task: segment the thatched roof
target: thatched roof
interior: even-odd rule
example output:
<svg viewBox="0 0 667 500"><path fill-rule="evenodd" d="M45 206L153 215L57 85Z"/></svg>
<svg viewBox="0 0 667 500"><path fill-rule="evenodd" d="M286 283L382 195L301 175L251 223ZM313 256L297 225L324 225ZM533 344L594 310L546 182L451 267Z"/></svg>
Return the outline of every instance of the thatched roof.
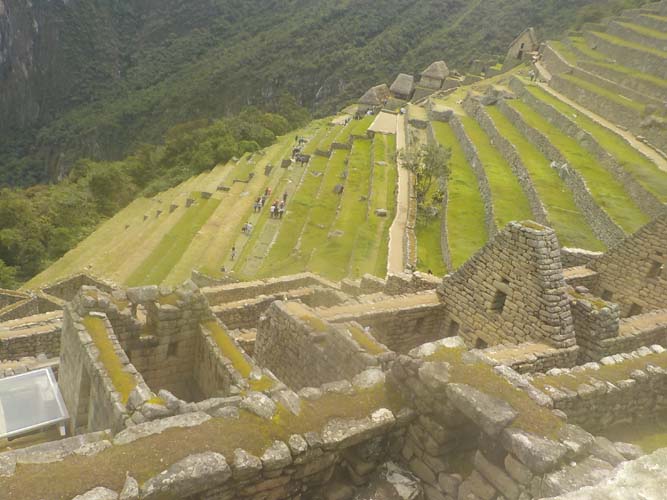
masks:
<svg viewBox="0 0 667 500"><path fill-rule="evenodd" d="M379 106L383 104L390 96L390 92L388 87L386 84L382 84L371 88L359 99L358 103L363 105L372 106Z"/></svg>
<svg viewBox="0 0 667 500"><path fill-rule="evenodd" d="M432 63L428 68L421 73L421 76L434 79L443 80L449 76L450 72L445 62L443 61L437 61Z"/></svg>
<svg viewBox="0 0 667 500"><path fill-rule="evenodd" d="M536 33L533 27L529 27L522 31L514 40L510 45L510 48L519 42L523 37L527 35L530 41L535 48L539 45L539 41L537 37Z"/></svg>
<svg viewBox="0 0 667 500"><path fill-rule="evenodd" d="M397 77L393 84L391 85L390 89L391 93L397 96L403 97L407 97L411 96L414 90L415 85L413 76L401 73Z"/></svg>

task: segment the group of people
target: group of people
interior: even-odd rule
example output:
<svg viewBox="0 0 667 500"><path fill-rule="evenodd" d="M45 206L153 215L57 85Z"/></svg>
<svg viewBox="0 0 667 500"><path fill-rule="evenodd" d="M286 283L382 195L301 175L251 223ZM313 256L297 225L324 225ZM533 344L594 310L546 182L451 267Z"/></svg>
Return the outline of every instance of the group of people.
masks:
<svg viewBox="0 0 667 500"><path fill-rule="evenodd" d="M273 202L270 208L270 212L271 218L278 218L282 219L283 215L284 215L286 203L288 195L286 191L282 196L282 200L277 200ZM257 198L254 204L254 212L256 213L261 212L267 201L271 195L271 188L267 187L263 195Z"/></svg>

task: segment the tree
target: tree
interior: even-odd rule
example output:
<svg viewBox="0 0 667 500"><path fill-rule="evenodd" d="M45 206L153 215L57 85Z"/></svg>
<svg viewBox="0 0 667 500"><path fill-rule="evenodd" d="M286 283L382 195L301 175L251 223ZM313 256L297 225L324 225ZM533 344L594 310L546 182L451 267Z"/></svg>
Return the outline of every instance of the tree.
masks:
<svg viewBox="0 0 667 500"><path fill-rule="evenodd" d="M11 289L15 288L17 286L16 275L16 268L9 266L0 258L0 288Z"/></svg>
<svg viewBox="0 0 667 500"><path fill-rule="evenodd" d="M432 188L435 181L438 181L442 187L449 176L449 163L451 156L451 150L443 147L438 144L430 144L423 146L416 151L412 150L408 150L402 153L403 166L410 171L416 176L415 192L418 204L423 205Z"/></svg>

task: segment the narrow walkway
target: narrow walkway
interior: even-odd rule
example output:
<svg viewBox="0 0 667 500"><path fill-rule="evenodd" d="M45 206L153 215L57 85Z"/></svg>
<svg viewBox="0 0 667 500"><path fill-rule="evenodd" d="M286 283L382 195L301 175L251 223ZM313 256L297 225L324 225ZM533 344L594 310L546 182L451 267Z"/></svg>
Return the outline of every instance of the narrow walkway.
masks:
<svg viewBox="0 0 667 500"><path fill-rule="evenodd" d="M556 98L567 104L597 123L604 127L609 129L622 137L634 148L654 162L659 169L667 172L667 160L657 151L638 140L631 132L624 130L611 122L594 113L550 87L549 85L542 83L537 83L541 88Z"/></svg>
<svg viewBox="0 0 667 500"><path fill-rule="evenodd" d="M398 185L396 215L390 229L389 238L389 246L387 268L388 273L398 274L404 272L405 268L405 247L404 242L408 217L409 203L409 172L402 165L401 153L406 148L405 125L405 116L400 114L397 117L396 153L397 151Z"/></svg>

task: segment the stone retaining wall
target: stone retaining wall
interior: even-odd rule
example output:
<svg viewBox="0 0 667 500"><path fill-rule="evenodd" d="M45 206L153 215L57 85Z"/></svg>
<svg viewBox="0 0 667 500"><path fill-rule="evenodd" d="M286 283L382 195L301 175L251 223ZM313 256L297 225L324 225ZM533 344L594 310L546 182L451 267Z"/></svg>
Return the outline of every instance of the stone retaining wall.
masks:
<svg viewBox="0 0 667 500"><path fill-rule="evenodd" d="M549 225L548 215L533 184L529 174L516 149L498 130L493 121L484 110L480 103L472 99L466 99L463 104L464 108L469 115L475 118L475 119L489 137L492 143L501 154L510 166L529 202L533 216L537 223Z"/></svg>
<svg viewBox="0 0 667 500"><path fill-rule="evenodd" d="M651 217L655 217L665 212L665 205L645 188L626 170L597 142L593 136L584 130L568 117L545 102L535 97L531 93L526 91L521 81L516 78L512 78L510 86L526 102L532 107L539 111L542 116L568 136L576 138L578 143L596 156L598 162L602 165L622 184L629 195L641 210ZM618 136L618 141L625 141L622 137Z"/></svg>
<svg viewBox="0 0 667 500"><path fill-rule="evenodd" d="M345 325L332 325L324 321L306 306L296 303L285 304L278 301L273 303L259 322L254 351L256 361L260 366L268 368L281 380L291 388L296 390L305 387L323 384L344 379L350 379L368 367L377 365L378 361L372 356L366 353L345 331Z"/></svg>
<svg viewBox="0 0 667 500"><path fill-rule="evenodd" d="M13 336L5 338L0 338L0 360L17 360L24 357L34 357L40 354L44 354L49 357L57 357L60 352L60 345L61 329L60 325L53 325L53 328L47 331L37 333L33 332L29 332L23 335Z"/></svg>
<svg viewBox="0 0 667 500"><path fill-rule="evenodd" d="M571 165L569 171L559 170L559 175L573 195L575 203L592 229L596 236L608 246L612 246L623 240L626 236L622 229L601 209L592 196L584 180ZM550 161L556 161L561 165L568 162L556 147L554 147L546 136L526 123L521 115L501 100L497 103L501 110L510 120L545 156Z"/></svg>
<svg viewBox="0 0 667 500"><path fill-rule="evenodd" d="M490 240L495 235L498 229L495 222L492 194L486 173L474 144L467 134L459 118L453 114L450 124L463 150L467 160L475 174L476 175L480 194L485 208L484 215L486 230Z"/></svg>
<svg viewBox="0 0 667 500"><path fill-rule="evenodd" d="M303 273L289 276L257 281L245 282L207 288L203 288L202 292L211 305L256 298L261 295L271 295L288 292L298 288L302 288L312 286L317 286L334 289L339 289L336 285L323 278L311 273Z"/></svg>
<svg viewBox="0 0 667 500"><path fill-rule="evenodd" d="M448 239L447 214L448 208L448 199L449 189L447 184L450 180L446 179L440 216L441 225L440 230L440 244L443 260L446 266L450 270L454 268L451 255ZM427 130L429 143L436 144L437 142L431 121L430 121Z"/></svg>
<svg viewBox="0 0 667 500"><path fill-rule="evenodd" d="M591 263L596 259L603 255L603 253L590 251L589 250L564 247L561 250L561 260L564 268L574 267L587 265Z"/></svg>
<svg viewBox="0 0 667 500"><path fill-rule="evenodd" d="M106 293L111 293L112 289L111 285L103 280L95 278L86 274L79 274L61 280L53 284L43 288L42 292L66 301L72 301L82 286L89 286L94 287Z"/></svg>
<svg viewBox="0 0 667 500"><path fill-rule="evenodd" d="M589 44L597 46L597 50L609 55L618 61L622 61L624 65L638 70L642 72L656 75L663 79L667 79L667 65L665 65L665 59L646 51L620 45L616 45L596 36L592 32L587 32L583 34Z"/></svg>
<svg viewBox="0 0 667 500"><path fill-rule="evenodd" d="M635 352L603 358L599 363L591 363L568 370L556 369L534 378L532 383L552 399L555 408L564 412L568 417L568 421L582 426L590 431L602 430L616 424L624 422L629 424L634 420L655 416L667 409L667 401L664 397L667 386L667 371L664 367L667 360L664 349L660 345L651 348L645 347ZM616 377L611 383L608 378L617 373Z"/></svg>

